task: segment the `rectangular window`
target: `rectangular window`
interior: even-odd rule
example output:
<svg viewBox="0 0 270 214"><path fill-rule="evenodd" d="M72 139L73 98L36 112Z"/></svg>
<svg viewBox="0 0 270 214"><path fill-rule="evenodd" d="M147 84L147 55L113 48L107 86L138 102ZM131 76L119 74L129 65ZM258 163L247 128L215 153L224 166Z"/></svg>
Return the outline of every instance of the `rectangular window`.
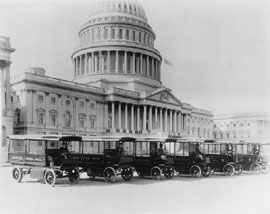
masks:
<svg viewBox="0 0 270 214"><path fill-rule="evenodd" d="M93 110L95 109L95 104L93 103L90 104L90 109Z"/></svg>
<svg viewBox="0 0 270 214"><path fill-rule="evenodd" d="M84 102L80 102L80 108L84 108Z"/></svg>
<svg viewBox="0 0 270 214"><path fill-rule="evenodd" d="M136 155L139 156L149 156L149 142L142 142L138 141L140 142L136 142Z"/></svg>
<svg viewBox="0 0 270 214"><path fill-rule="evenodd" d="M38 99L39 102L43 102L43 98L44 99L42 95L40 95L39 94Z"/></svg>
<svg viewBox="0 0 270 214"><path fill-rule="evenodd" d="M29 146L28 153L31 154L36 154L41 155L45 154L45 141L39 140L30 140L29 142Z"/></svg>
<svg viewBox="0 0 270 214"><path fill-rule="evenodd" d="M24 152L25 148L24 140L19 140L13 139L11 140L10 141L10 149L9 147L10 152L14 152L18 153L22 152L20 153Z"/></svg>
<svg viewBox="0 0 270 214"><path fill-rule="evenodd" d="M123 142L123 146L124 154L127 155L133 155L134 153L134 142Z"/></svg>
<svg viewBox="0 0 270 214"><path fill-rule="evenodd" d="M56 98L55 97L51 97L51 104L55 104L56 102Z"/></svg>
<svg viewBox="0 0 270 214"><path fill-rule="evenodd" d="M165 147L164 147L166 155L174 156L174 149L175 145L174 142L166 142L165 145Z"/></svg>

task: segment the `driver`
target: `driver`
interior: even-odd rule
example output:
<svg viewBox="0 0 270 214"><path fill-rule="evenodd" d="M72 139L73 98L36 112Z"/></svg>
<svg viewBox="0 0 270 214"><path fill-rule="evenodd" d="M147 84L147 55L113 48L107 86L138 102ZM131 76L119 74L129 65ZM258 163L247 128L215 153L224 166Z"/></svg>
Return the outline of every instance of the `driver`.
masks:
<svg viewBox="0 0 270 214"><path fill-rule="evenodd" d="M199 148L199 144L197 142L195 149L195 157L196 159L201 161L204 160L203 154L200 150Z"/></svg>
<svg viewBox="0 0 270 214"><path fill-rule="evenodd" d="M166 159L165 153L163 149L163 144L161 143L160 142L158 152L158 156L162 157L160 158L164 160Z"/></svg>
<svg viewBox="0 0 270 214"><path fill-rule="evenodd" d="M260 154L260 146L259 145L255 145L254 148L253 152L254 156L254 161L257 162L261 162L262 160L262 158Z"/></svg>
<svg viewBox="0 0 270 214"><path fill-rule="evenodd" d="M67 159L68 158L67 153L68 155L68 150L66 142L63 142L60 148L60 152L61 156L63 159Z"/></svg>
<svg viewBox="0 0 270 214"><path fill-rule="evenodd" d="M233 152L232 147L232 145L227 145L226 151L227 159L228 162L234 162Z"/></svg>

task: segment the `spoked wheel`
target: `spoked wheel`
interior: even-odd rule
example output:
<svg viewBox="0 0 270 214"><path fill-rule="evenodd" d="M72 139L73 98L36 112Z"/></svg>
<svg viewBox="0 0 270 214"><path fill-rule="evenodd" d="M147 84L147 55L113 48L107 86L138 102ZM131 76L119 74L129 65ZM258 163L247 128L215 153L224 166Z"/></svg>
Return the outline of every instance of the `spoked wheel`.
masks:
<svg viewBox="0 0 270 214"><path fill-rule="evenodd" d="M69 172L68 176L69 180L72 184L77 184L79 182L80 178L80 172L78 168L74 168L73 170Z"/></svg>
<svg viewBox="0 0 270 214"><path fill-rule="evenodd" d="M56 175L54 170L52 169L48 169L45 171L44 178L45 184L49 185L53 187L56 181Z"/></svg>
<svg viewBox="0 0 270 214"><path fill-rule="evenodd" d="M199 166L197 165L193 165L190 169L190 173L192 177L197 177L198 179L201 175L201 170Z"/></svg>
<svg viewBox="0 0 270 214"><path fill-rule="evenodd" d="M257 175L260 174L261 170L261 169L260 165L256 164L253 164L250 166L250 170L252 173Z"/></svg>
<svg viewBox="0 0 270 214"><path fill-rule="evenodd" d="M230 164L226 164L223 169L224 174L227 176L233 176L235 172L235 170L234 166L233 166Z"/></svg>
<svg viewBox="0 0 270 214"><path fill-rule="evenodd" d="M151 169L150 174L152 178L152 179L157 180L159 180L161 176L161 169L158 167L156 166Z"/></svg>
<svg viewBox="0 0 270 214"><path fill-rule="evenodd" d="M264 175L265 174L269 173L270 169L269 165L267 164L263 164L261 167L261 171Z"/></svg>
<svg viewBox="0 0 270 214"><path fill-rule="evenodd" d="M114 183L116 179L116 174L115 170L111 167L107 167L107 169L106 167L103 173L103 175L106 181L109 182Z"/></svg>
<svg viewBox="0 0 270 214"><path fill-rule="evenodd" d="M238 163L238 164L235 165L235 174L238 175L242 174L243 169L242 165Z"/></svg>
<svg viewBox="0 0 270 214"><path fill-rule="evenodd" d="M130 167L126 167L128 168L124 168L121 173L122 178L126 181L128 181L132 179L133 175L133 169Z"/></svg>
<svg viewBox="0 0 270 214"><path fill-rule="evenodd" d="M201 174L205 177L207 177L211 175L212 174L212 170L210 166L203 166L202 171L201 169Z"/></svg>
<svg viewBox="0 0 270 214"><path fill-rule="evenodd" d="M167 167L163 170L165 171L163 172L165 177L168 178L172 178L174 175L174 168L172 167Z"/></svg>
<svg viewBox="0 0 270 214"><path fill-rule="evenodd" d="M23 177L23 169L18 167L14 167L12 171L12 176L15 181L19 183L20 183Z"/></svg>

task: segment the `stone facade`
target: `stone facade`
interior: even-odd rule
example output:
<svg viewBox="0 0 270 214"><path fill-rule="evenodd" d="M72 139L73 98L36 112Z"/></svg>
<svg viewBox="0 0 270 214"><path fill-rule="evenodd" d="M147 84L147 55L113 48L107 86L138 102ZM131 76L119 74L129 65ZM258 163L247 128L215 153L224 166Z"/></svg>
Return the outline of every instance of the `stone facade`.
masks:
<svg viewBox="0 0 270 214"><path fill-rule="evenodd" d="M270 116L265 112L249 112L247 113L230 114L224 115L219 115L214 117L214 130L213 135L214 139L242 140L265 142L270 141Z"/></svg>
<svg viewBox="0 0 270 214"><path fill-rule="evenodd" d="M71 57L74 65L74 80L68 81L45 76L45 70L40 68L33 68L22 74L15 76L11 79L12 85L12 107L14 111L14 134L65 134L88 135L119 135L140 137L157 135L176 136L182 136L186 135L198 137L212 138L213 129L212 112L196 108L189 104L183 102L174 96L171 90L163 86L161 80L161 68L162 58L158 50L154 48L155 35L147 20L144 10L136 0L104 0L99 2L91 9L89 19L79 31L80 46L74 50Z"/></svg>
<svg viewBox="0 0 270 214"><path fill-rule="evenodd" d="M1 78L0 82L1 86L1 100L0 98L1 104L1 120L0 118L1 126L1 130L0 159L1 163L3 159L6 159L5 154L6 156L6 136L12 134L13 134L13 113L11 103L11 97L10 76L10 67L11 63L10 58L10 54L16 50L12 48L11 47L9 38L0 36L0 68Z"/></svg>

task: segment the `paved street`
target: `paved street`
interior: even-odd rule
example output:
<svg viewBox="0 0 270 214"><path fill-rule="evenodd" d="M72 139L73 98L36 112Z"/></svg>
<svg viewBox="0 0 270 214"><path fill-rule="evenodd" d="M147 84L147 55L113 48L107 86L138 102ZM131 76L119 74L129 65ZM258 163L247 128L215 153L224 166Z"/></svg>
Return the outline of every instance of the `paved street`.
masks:
<svg viewBox="0 0 270 214"><path fill-rule="evenodd" d="M46 214L63 213L71 214L78 213L167 213L206 213L210 214L223 213L269 213L270 209L269 203L270 175L259 175L259 176L248 174L232 177L226 177L222 175L213 175L212 177L199 179L187 177L176 177L170 180L162 179L158 181L154 181L150 179L142 179L135 176L133 180L127 183L123 182L119 177L115 184L109 184L100 179L90 180L86 175L82 175L82 179L78 185L70 185L67 179L58 180L56 185L52 188L27 176L23 179L22 183L15 183L11 177L11 167L0 167L0 195L1 214L37 214L42 213Z"/></svg>

